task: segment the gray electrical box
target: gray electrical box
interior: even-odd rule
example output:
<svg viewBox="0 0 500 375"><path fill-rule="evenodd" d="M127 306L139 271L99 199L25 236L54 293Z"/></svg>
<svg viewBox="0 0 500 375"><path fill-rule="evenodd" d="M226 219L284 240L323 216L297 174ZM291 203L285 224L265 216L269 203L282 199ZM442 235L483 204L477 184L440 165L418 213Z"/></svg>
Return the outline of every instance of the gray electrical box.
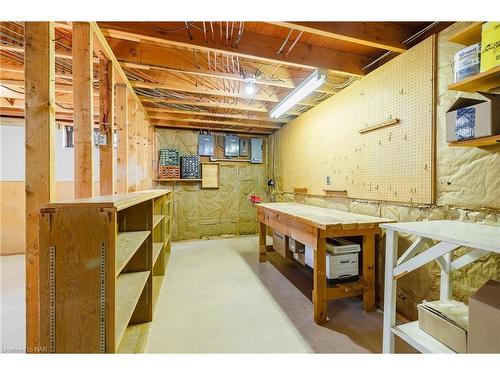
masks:
<svg viewBox="0 0 500 375"><path fill-rule="evenodd" d="M225 156L239 156L239 137L237 136L226 136L224 137L225 151Z"/></svg>
<svg viewBox="0 0 500 375"><path fill-rule="evenodd" d="M252 138L251 141L251 163L262 163L263 161L263 140L260 138Z"/></svg>
<svg viewBox="0 0 500 375"><path fill-rule="evenodd" d="M199 134L198 139L198 154L201 156L213 156L214 154L214 137L213 135L203 134Z"/></svg>
<svg viewBox="0 0 500 375"><path fill-rule="evenodd" d="M239 152L239 156L243 156L248 157L250 154L250 139L248 138L240 138Z"/></svg>

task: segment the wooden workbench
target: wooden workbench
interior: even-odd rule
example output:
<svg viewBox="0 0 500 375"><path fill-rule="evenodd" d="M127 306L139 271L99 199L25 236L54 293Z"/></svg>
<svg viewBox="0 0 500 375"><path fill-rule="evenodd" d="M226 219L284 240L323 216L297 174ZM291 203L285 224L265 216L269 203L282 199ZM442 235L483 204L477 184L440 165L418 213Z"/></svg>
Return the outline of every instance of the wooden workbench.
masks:
<svg viewBox="0 0 500 375"><path fill-rule="evenodd" d="M314 321L319 324L325 323L327 319L327 301L340 298L363 295L363 305L366 310L372 310L375 305L375 291L374 287L375 269L375 236L380 232L379 223L391 222L391 220L330 209L295 203L267 203L257 205L257 214L259 222L259 262L267 262L266 230L268 226L304 244L312 247L314 251L314 288L312 297L314 305ZM362 271L359 281L345 284L339 284L333 287L327 287L326 278L326 237L345 237L347 236L363 236L362 261Z"/></svg>

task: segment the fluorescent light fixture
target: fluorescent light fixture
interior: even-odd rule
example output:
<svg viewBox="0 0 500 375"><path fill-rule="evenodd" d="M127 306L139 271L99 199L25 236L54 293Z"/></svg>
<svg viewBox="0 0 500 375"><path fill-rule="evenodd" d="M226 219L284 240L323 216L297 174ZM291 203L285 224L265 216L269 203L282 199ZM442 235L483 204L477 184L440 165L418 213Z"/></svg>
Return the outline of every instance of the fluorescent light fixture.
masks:
<svg viewBox="0 0 500 375"><path fill-rule="evenodd" d="M326 74L317 70L309 76L298 86L277 105L270 111L271 118L278 118L295 105L319 87L326 81Z"/></svg>

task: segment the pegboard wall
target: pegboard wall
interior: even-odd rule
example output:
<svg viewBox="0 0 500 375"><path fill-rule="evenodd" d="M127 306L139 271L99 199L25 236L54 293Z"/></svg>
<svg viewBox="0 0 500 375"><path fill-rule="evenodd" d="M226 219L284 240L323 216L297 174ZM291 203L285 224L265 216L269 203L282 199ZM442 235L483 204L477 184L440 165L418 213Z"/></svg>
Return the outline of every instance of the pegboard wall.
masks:
<svg viewBox="0 0 500 375"><path fill-rule="evenodd" d="M347 190L349 197L397 202L434 203L434 107L435 37L431 37L392 60L293 121L276 133L276 177L280 190L290 192L296 187L307 187L309 194L323 195L325 190ZM371 131L359 133L362 128L376 127ZM327 176L331 177L331 184L327 185Z"/></svg>

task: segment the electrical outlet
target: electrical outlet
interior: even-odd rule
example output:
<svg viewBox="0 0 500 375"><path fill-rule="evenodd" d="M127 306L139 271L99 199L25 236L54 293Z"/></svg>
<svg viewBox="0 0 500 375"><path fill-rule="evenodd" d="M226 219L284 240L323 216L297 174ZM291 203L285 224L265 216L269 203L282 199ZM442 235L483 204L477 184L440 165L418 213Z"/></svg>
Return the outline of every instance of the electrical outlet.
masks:
<svg viewBox="0 0 500 375"><path fill-rule="evenodd" d="M326 185L331 185L331 176L326 176Z"/></svg>

